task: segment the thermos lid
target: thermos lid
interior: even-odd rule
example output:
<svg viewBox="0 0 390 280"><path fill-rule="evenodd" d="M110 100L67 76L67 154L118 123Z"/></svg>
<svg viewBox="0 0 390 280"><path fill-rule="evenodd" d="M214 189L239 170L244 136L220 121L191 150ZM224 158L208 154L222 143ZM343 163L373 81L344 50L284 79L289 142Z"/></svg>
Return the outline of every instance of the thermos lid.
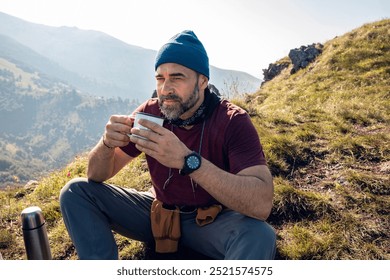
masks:
<svg viewBox="0 0 390 280"><path fill-rule="evenodd" d="M30 206L32 207L25 208L21 213L22 229L30 230L33 229L37 228L43 225L45 222L42 212L40 208L36 206Z"/></svg>

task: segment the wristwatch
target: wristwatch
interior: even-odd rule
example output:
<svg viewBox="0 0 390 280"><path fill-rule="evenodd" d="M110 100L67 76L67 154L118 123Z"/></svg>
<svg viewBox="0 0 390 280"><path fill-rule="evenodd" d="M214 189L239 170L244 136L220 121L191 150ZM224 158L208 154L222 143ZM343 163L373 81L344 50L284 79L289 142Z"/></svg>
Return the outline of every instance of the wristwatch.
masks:
<svg viewBox="0 0 390 280"><path fill-rule="evenodd" d="M200 168L201 164L201 157L198 153L194 152L192 152L184 158L184 164L183 168L179 171L180 175L188 175Z"/></svg>

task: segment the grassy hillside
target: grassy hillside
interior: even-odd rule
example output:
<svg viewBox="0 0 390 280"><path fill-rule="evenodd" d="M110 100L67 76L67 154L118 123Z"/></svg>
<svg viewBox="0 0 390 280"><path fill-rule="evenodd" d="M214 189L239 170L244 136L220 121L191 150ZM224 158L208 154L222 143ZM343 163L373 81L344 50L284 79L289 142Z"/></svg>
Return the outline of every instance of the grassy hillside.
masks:
<svg viewBox="0 0 390 280"><path fill-rule="evenodd" d="M274 177L275 187L274 207L269 221L278 231L278 259L390 259L389 225L390 199L390 125L390 20L382 20L362 27L325 43L322 54L306 68L290 75L291 65L278 76L267 83L256 93L236 102L250 113L260 136ZM23 208L33 204L41 207L48 222L49 236L53 257L57 259L73 259L77 257L62 222L58 204L58 194L60 189L70 178L85 175L86 165L86 156L80 156L72 164L42 179L34 189L10 189L0 193L0 249L5 259L25 259L19 219L19 215ZM141 158L120 172L111 182L140 189L148 189L150 185L145 159ZM144 245L116 235L122 259L146 258ZM284 58L279 62L289 62L289 58ZM138 176L127 176L130 172Z"/></svg>
<svg viewBox="0 0 390 280"><path fill-rule="evenodd" d="M260 91L248 98L247 108L252 114L267 153L276 184L275 206L270 220L278 228L280 257L296 259L372 259L389 258L389 245L390 143L390 19L367 25L325 43L322 55L312 64L293 75L290 75L291 66L273 80L264 84Z"/></svg>

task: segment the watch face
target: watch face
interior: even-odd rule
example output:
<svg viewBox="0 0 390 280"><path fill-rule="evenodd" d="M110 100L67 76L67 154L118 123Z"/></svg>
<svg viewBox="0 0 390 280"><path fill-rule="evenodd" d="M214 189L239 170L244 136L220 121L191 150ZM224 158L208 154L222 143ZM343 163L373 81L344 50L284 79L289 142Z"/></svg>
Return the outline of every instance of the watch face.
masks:
<svg viewBox="0 0 390 280"><path fill-rule="evenodd" d="M195 156L190 156L189 158L188 156L187 162L187 166L191 169L197 169L199 167L200 163L199 159Z"/></svg>

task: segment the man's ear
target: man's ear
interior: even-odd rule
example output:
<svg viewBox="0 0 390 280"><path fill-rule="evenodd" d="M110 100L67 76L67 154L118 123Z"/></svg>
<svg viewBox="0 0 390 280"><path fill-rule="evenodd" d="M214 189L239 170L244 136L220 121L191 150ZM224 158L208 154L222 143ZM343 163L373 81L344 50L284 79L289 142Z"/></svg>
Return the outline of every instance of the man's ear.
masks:
<svg viewBox="0 0 390 280"><path fill-rule="evenodd" d="M203 91L208 85L208 78L205 76L201 74L199 78L199 86Z"/></svg>

